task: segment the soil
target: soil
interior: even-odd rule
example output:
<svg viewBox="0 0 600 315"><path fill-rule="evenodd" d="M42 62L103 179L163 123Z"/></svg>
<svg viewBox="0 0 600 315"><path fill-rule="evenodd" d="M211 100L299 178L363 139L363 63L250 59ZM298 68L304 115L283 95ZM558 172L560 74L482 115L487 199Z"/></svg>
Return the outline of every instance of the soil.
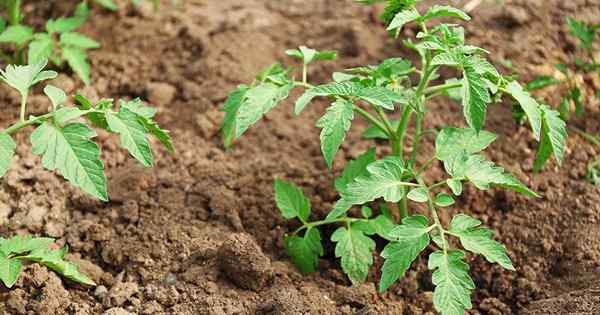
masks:
<svg viewBox="0 0 600 315"><path fill-rule="evenodd" d="M61 178L42 169L38 158L31 154L27 132L18 135L19 146L15 163L0 185L0 235L23 233L51 236L70 246L69 256L100 285L92 289L61 278L37 265L29 265L13 289L0 288L0 313L11 314L433 314L432 285L425 258L419 258L407 276L381 295L375 291L381 260L378 256L366 283L353 288L341 271L329 242L317 273L302 276L286 257L282 236L298 225L282 219L273 201L273 179L281 176L301 186L312 201L314 218L323 218L337 197L332 184L346 162L373 144L360 138L365 123L355 123L332 172L323 164L315 123L327 103L315 103L299 117L292 116L291 101L279 106L229 150L224 151L217 131L223 115L219 110L229 91L274 61L286 61L283 50L301 45L340 51L340 60L313 67L310 78L321 83L336 69L376 63L391 56L407 55L400 42L389 39L376 20L381 8L364 7L348 1L306 0L272 1L190 0L164 6L157 15L146 7L135 9L123 4L118 14L97 9L82 31L101 42L102 48L91 53L93 85L86 87L72 74L58 76L52 83L71 92L78 90L88 97L143 98L159 108L158 121L172 132L178 152L173 156L158 148L156 167L143 170L118 146L118 138L99 133L108 172L111 203L100 203L68 185ZM514 124L508 103L491 107L486 127L500 135L488 155L544 196L533 200L500 190L479 191L468 187L454 208L441 215L446 223L457 210L475 216L497 231L496 239L505 244L518 272L508 272L478 257L468 256L475 285L472 314L600 314L598 281L600 277L600 189L584 181L587 161L600 152L573 132L562 167L552 163L540 174L531 172L536 144L527 127ZM567 61L575 46L563 20L570 15L591 22L600 23L600 4L594 0L514 0L499 4L485 2L474 10L466 34L470 42L491 51L491 61L511 60L514 68L503 66L504 73L518 72L524 80L552 72L552 64ZM464 124L460 107L442 98L433 104L425 128ZM18 116L18 95L2 85L0 126L5 126ZM71 8L64 1L46 1L27 6L28 16L59 16ZM588 132L600 132L598 103L589 102L586 117L574 123ZM36 91L30 113L44 112L50 104ZM428 176L432 179L442 176L439 164ZM426 139L425 150L432 150L433 139ZM413 36L416 31L409 27L402 35Z"/></svg>

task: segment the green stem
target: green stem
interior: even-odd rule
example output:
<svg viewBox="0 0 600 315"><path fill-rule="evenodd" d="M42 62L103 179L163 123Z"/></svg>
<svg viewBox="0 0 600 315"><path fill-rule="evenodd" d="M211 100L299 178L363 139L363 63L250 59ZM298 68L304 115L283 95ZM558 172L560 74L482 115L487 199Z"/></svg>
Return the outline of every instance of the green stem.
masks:
<svg viewBox="0 0 600 315"><path fill-rule="evenodd" d="M353 110L358 114L364 118L372 125L384 132L391 140L392 136L385 125L376 118L374 117L369 113L360 107L355 105L353 105Z"/></svg>
<svg viewBox="0 0 600 315"><path fill-rule="evenodd" d="M27 92L21 95L21 99L20 116L20 122L25 122L26 110L27 101L28 95L29 92L27 90Z"/></svg>
<svg viewBox="0 0 600 315"><path fill-rule="evenodd" d="M21 0L9 0L8 2L7 13L9 17L9 23L14 26L15 25L19 25L21 20L20 5L21 7Z"/></svg>
<svg viewBox="0 0 600 315"><path fill-rule="evenodd" d="M304 223L303 226L300 227L293 232L293 234L296 234L305 229L313 228L318 226L331 224L334 223L346 223L346 224L359 221L367 221L368 219L341 217L343 218L339 218L331 220L324 220L316 221L308 223Z"/></svg>
<svg viewBox="0 0 600 315"><path fill-rule="evenodd" d="M413 141L413 146L411 156L411 160L410 158L409 165L410 169L414 169L413 168L416 162L417 154L419 146L421 141L422 131L422 126L423 114L418 114L416 119L415 130L415 135Z"/></svg>
<svg viewBox="0 0 600 315"><path fill-rule="evenodd" d="M302 75L302 81L304 84L308 84L307 83L308 68L307 64L303 64Z"/></svg>
<svg viewBox="0 0 600 315"><path fill-rule="evenodd" d="M446 232L442 225L436 210L430 190L430 186L429 188L424 181L420 176L416 176L417 181L421 186L427 190L428 200L428 206L430 210L432 218L434 219L435 226L438 228L438 231L442 240L443 250L446 256L448 248L447 243L445 236Z"/></svg>
<svg viewBox="0 0 600 315"><path fill-rule="evenodd" d="M379 107L377 106L372 106L380 120L381 121L382 121L384 126L387 130L389 135L390 135L390 140L394 140L396 139L396 135L392 125L384 111Z"/></svg>
<svg viewBox="0 0 600 315"><path fill-rule="evenodd" d="M434 94L452 89L462 87L463 83L447 83L445 84L439 85L431 87L425 89L424 93L430 95L430 94Z"/></svg>
<svg viewBox="0 0 600 315"><path fill-rule="evenodd" d="M404 159L403 154L404 140L406 135L406 131L410 122L412 115L412 108L407 104L405 104L399 124L398 128L396 131L396 136L398 140L399 150L398 155L403 161Z"/></svg>

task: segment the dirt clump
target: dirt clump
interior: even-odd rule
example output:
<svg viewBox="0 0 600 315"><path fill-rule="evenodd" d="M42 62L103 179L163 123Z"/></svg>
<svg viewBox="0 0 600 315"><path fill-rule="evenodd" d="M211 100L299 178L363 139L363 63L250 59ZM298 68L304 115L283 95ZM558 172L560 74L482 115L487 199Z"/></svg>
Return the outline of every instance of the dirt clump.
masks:
<svg viewBox="0 0 600 315"><path fill-rule="evenodd" d="M229 236L223 243L218 251L218 261L221 269L228 278L242 288L258 291L262 290L272 278L273 273L270 260L263 252L250 235L243 233L237 233Z"/></svg>

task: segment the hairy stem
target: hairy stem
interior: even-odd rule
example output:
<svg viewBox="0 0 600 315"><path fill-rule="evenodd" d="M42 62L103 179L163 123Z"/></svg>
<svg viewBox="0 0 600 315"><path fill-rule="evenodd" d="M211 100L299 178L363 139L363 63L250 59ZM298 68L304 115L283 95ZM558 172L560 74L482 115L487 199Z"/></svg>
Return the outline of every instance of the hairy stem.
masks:
<svg viewBox="0 0 600 315"><path fill-rule="evenodd" d="M428 95L436 94L442 92L453 89L462 87L464 85L463 84L459 82L460 83L448 83L431 87L425 89L424 93Z"/></svg>
<svg viewBox="0 0 600 315"><path fill-rule="evenodd" d="M370 113L358 106L354 105L353 106L353 110L358 114L361 116L371 124L383 132L391 139L392 137L387 127L380 121L376 118L371 115Z"/></svg>
<svg viewBox="0 0 600 315"><path fill-rule="evenodd" d="M429 188L424 181L420 176L416 176L416 180L421 186L427 190L428 204L429 209L432 217L442 240L442 248L445 255L447 255L448 248L447 243L445 236L446 232L442 225L436 210L430 190L430 186Z"/></svg>

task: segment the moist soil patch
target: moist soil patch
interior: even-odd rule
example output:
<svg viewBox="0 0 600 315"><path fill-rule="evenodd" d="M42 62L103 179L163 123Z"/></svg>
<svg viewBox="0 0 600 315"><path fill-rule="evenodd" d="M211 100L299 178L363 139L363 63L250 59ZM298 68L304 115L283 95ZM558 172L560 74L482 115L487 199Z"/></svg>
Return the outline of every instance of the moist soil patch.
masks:
<svg viewBox="0 0 600 315"><path fill-rule="evenodd" d="M330 242L315 274L301 275L286 256L282 236L296 227L281 217L273 199L273 179L279 176L300 185L312 201L314 217L324 217L337 198L332 183L346 162L373 145L359 136L366 125L355 123L330 172L321 157L315 120L323 114L326 103L315 103L299 117L293 117L291 102L280 105L231 149L225 152L217 131L223 115L219 110L229 91L272 62L285 60L283 50L301 45L340 51L339 60L313 68L310 76L322 82L332 70L379 62L392 56L409 56L399 41L391 40L377 21L378 8L360 6L349 1L309 0L268 1L190 0L159 10L123 8L118 14L97 10L82 31L102 43L102 48L91 53L93 85L85 88L73 74L61 75L51 83L71 93L77 91L89 97L143 98L159 108L158 122L171 131L178 151L174 157L159 149L155 168L143 169L118 147L117 138L99 133L110 182L110 203L101 203L72 188L59 177L44 170L30 151L27 133L19 134L16 161L0 185L0 234L30 233L55 237L70 246L70 257L100 285L94 289L74 284L37 265L26 266L24 274L12 290L0 289L0 312L12 314L432 314L432 285L424 254L413 265L407 276L380 295L375 286L382 261L378 256L366 283L352 288L335 259ZM544 196L533 200L499 190L479 191L468 187L455 206L441 215L446 223L457 210L472 215L497 232L496 239L505 244L518 272L511 273L470 254L471 273L477 285L470 314L599 314L600 304L597 284L600 276L600 189L584 181L587 161L600 152L575 134L571 134L563 166L551 164L540 175L531 172L537 144L525 126L518 126L512 121L509 103L492 107L486 127L500 136L487 157L500 164ZM511 60L513 67L504 67L505 74L517 70L523 80L553 72L552 64L567 61L575 46L563 20L568 16L599 23L600 7L597 1L513 0L501 5L483 4L471 12L474 21L466 26L469 42L492 51L491 61ZM462 109L448 100L434 102L426 128L463 124ZM1 126L15 120L18 112L18 94L0 85ZM69 5L51 1L28 5L29 16L56 17L69 10ZM600 110L592 101L585 117L574 123L587 132L600 132ZM35 92L31 114L43 112L49 105L39 90ZM443 175L440 165L428 175L433 180ZM417 30L407 27L402 35L412 36ZM433 139L428 138L424 146L433 151Z"/></svg>

